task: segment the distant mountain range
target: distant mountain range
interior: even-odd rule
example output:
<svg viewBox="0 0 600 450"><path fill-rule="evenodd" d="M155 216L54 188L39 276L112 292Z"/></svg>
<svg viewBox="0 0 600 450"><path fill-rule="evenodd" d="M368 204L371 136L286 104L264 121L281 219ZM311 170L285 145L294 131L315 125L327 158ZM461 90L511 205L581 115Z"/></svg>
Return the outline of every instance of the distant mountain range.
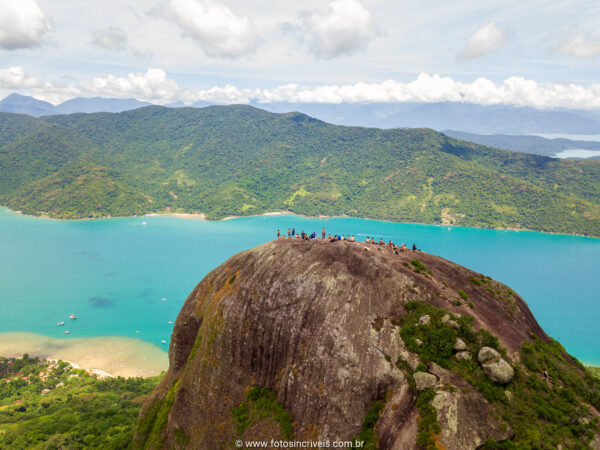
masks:
<svg viewBox="0 0 600 450"><path fill-rule="evenodd" d="M600 134L600 111L568 110L541 110L533 108L497 105L487 106L464 103L365 103L348 104L290 103L280 102L278 103L252 103L253 106L275 113L300 112L332 124L384 128L431 128L437 130L460 130L464 132L480 134L501 134L514 135L544 133L582 134ZM8 112L26 114L35 117L70 113L119 112L140 108L151 104L132 99L98 98L76 98L56 106L30 97L17 94L12 94L0 102L0 112ZM212 104L208 102L198 102L192 107L205 107ZM165 106L172 107L184 107L180 101Z"/></svg>
<svg viewBox="0 0 600 450"><path fill-rule="evenodd" d="M500 134L482 135L452 130L444 130L443 133L449 136L459 139L474 142L483 145L526 153L547 156L551 157L560 152L571 149L586 150L595 150L600 151L600 141L583 141L560 138L550 139L538 136L526 135L506 135ZM595 160L599 157L593 157Z"/></svg>
<svg viewBox="0 0 600 450"><path fill-rule="evenodd" d="M132 99L100 98L101 97L87 98L75 98L55 106L47 102L36 99L32 97L16 94L12 94L0 101L0 112L7 112L25 114L35 117L64 114L79 113L111 112L115 113L140 108L152 104Z"/></svg>
<svg viewBox="0 0 600 450"><path fill-rule="evenodd" d="M541 110L533 108L498 105L487 106L465 103L396 103L344 104L287 103L253 104L268 111L281 113L293 111L298 111L332 124L384 128L431 128L439 131L448 129L480 134L489 134L493 133L510 135L543 133L584 134L600 134L600 111L564 110Z"/></svg>
<svg viewBox="0 0 600 450"><path fill-rule="evenodd" d="M429 129L382 129L332 125L299 113L276 114L245 105L198 108L170 108L151 106L121 113L55 115L40 118L0 112L0 204L30 214L67 218L136 215L154 212L199 212L211 219L286 210L305 215L343 215L408 222L487 227L520 228L600 236L600 161L571 161L507 151L458 140Z"/></svg>

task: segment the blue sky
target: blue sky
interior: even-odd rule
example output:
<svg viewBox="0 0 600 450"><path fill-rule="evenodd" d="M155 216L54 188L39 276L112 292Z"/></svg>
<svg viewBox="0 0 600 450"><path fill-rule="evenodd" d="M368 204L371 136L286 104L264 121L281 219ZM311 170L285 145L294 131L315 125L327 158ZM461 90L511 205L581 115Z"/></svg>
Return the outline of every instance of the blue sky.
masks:
<svg viewBox="0 0 600 450"><path fill-rule="evenodd" d="M600 108L600 3L585 0L555 1L457 0L452 2L433 0L384 1L380 0L348 0L288 2L269 0L105 0L98 2L67 0L0 0L0 97L17 91L56 103L77 96L133 97L158 103L208 101L228 102L268 101L315 102L424 101L466 101L475 103L528 105L537 107Z"/></svg>

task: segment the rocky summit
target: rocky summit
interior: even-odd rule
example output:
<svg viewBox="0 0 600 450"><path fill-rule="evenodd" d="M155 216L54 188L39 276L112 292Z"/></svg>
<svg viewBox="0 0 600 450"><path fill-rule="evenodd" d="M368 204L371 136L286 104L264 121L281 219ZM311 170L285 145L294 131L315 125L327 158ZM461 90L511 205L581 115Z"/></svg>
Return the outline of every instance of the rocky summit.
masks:
<svg viewBox="0 0 600 450"><path fill-rule="evenodd" d="M169 349L170 367L158 388L142 407L134 440L134 448L230 448L256 441L360 441L362 448L401 449L424 448L468 449L481 448L579 448L599 445L600 382L541 329L524 301L507 286L447 260L421 251L400 252L388 246L342 241L282 239L237 254L206 276L188 297L176 321Z"/></svg>

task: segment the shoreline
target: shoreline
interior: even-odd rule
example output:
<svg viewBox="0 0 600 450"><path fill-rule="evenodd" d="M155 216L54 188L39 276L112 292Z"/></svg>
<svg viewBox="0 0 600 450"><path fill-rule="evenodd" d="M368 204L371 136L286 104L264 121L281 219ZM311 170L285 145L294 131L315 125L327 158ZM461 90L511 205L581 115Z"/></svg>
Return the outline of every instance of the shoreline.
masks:
<svg viewBox="0 0 600 450"><path fill-rule="evenodd" d="M326 216L328 215L309 216L289 211L272 211L259 214L244 216L228 216L218 219L207 219L205 213L185 213L171 212L149 213L139 216L135 215L131 216L108 216L92 218L72 219L66 219L54 218L44 215L37 216L28 214L24 214L20 211L14 211L6 206L0 206L0 208L5 208L8 212L31 218L37 218L58 221L68 221L75 222L80 221L128 218L159 217L171 217L185 219L200 220L208 222L222 222L236 219L286 215L291 215L307 219L343 219L348 218L391 223L411 225L418 225L442 227L455 228L466 228L480 230L492 230L514 232L528 232L552 235L578 237L594 239L600 239L600 236L594 236L572 233L564 233L535 230L526 228L480 227L446 224L423 223L411 222L403 222L386 219L377 219L366 217L360 217L344 215Z"/></svg>
<svg viewBox="0 0 600 450"><path fill-rule="evenodd" d="M7 357L20 357L26 353L33 357L37 357L52 361L62 360L69 363L72 367L84 369L94 373L100 377L153 377L168 369L168 354L152 344L141 340L127 337L111 336L105 336L70 339L55 338L43 335L27 332L8 332L0 334L0 356Z"/></svg>

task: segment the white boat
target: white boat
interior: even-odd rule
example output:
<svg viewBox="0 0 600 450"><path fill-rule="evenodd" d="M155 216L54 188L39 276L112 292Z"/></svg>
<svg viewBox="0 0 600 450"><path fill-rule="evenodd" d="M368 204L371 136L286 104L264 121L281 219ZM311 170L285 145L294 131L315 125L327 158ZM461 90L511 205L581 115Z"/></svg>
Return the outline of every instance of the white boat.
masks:
<svg viewBox="0 0 600 450"><path fill-rule="evenodd" d="M168 343L164 340L161 341L163 345L164 344Z"/></svg>
<svg viewBox="0 0 600 450"><path fill-rule="evenodd" d="M172 321L168 321L168 324L172 324L173 322Z"/></svg>
<svg viewBox="0 0 600 450"><path fill-rule="evenodd" d="M66 330L63 332L66 334L70 334L70 331Z"/></svg>
<svg viewBox="0 0 600 450"><path fill-rule="evenodd" d="M168 300L165 298L160 299L163 301L164 301Z"/></svg>
<svg viewBox="0 0 600 450"><path fill-rule="evenodd" d="M143 220L142 225L147 225L147 223L148 222L144 221Z"/></svg>
<svg viewBox="0 0 600 450"><path fill-rule="evenodd" d="M56 325L58 326L62 326L66 323L63 321L58 322Z"/></svg>
<svg viewBox="0 0 600 450"><path fill-rule="evenodd" d="M71 314L69 317L69 319L77 319L77 316L75 314Z"/></svg>

